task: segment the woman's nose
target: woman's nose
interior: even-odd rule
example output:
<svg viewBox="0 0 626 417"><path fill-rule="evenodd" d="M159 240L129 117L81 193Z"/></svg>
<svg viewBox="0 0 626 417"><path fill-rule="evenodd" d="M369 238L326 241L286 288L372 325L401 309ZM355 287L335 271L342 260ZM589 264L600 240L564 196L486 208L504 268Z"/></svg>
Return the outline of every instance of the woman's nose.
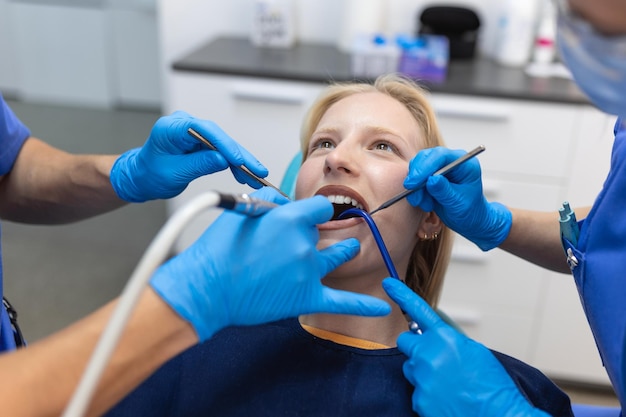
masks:
<svg viewBox="0 0 626 417"><path fill-rule="evenodd" d="M350 148L345 142L340 144L327 154L325 162L325 171L327 174L333 172L353 174L357 172L358 164L356 159L357 155L357 150Z"/></svg>

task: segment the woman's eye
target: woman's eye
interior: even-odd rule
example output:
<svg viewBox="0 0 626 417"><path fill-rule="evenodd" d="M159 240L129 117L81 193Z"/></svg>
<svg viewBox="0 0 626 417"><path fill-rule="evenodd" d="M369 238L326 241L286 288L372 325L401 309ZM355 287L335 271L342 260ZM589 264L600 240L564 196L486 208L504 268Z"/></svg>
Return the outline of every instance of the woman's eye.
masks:
<svg viewBox="0 0 626 417"><path fill-rule="evenodd" d="M387 142L379 142L375 144L374 149L384 151L397 153L396 150L396 148L394 146Z"/></svg>
<svg viewBox="0 0 626 417"><path fill-rule="evenodd" d="M322 139L315 141L312 145L309 151L313 151L319 149L330 149L334 148L334 144L330 140L326 139Z"/></svg>

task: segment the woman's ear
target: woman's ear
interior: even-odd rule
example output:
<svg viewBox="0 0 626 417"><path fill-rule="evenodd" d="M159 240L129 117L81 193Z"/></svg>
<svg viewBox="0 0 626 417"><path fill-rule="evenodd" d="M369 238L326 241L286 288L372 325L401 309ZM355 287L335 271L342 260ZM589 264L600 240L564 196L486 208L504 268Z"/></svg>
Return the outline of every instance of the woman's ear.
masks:
<svg viewBox="0 0 626 417"><path fill-rule="evenodd" d="M419 228L418 229L418 238L421 240L432 240L437 239L443 227L443 223L434 211L425 213Z"/></svg>

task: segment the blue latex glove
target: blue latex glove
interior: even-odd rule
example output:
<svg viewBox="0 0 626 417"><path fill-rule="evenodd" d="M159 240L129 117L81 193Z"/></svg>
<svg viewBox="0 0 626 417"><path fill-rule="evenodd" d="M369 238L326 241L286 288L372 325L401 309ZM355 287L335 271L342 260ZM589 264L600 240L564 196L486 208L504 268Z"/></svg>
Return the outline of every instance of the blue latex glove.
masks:
<svg viewBox="0 0 626 417"><path fill-rule="evenodd" d="M346 240L320 251L315 248L319 238L316 225L330 219L333 214L333 207L326 197L318 196L308 199L289 203L273 209L262 216L253 218L230 212L223 213L192 246L157 270L151 281L152 287L175 311L192 324L201 341L208 339L217 331L230 325L253 325L316 312L322 312L374 316L389 314L391 310L387 303L374 297L331 289L322 285L321 278L356 255L359 250L359 242L355 239ZM287 201L275 191L266 187L253 196L283 203Z"/></svg>
<svg viewBox="0 0 626 417"><path fill-rule="evenodd" d="M401 334L397 341L398 347L408 358L403 367L404 375L415 388L412 398L413 410L422 417L471 416L493 417L518 416L549 417L546 413L533 407L521 393L502 365L486 347L464 336L443 321L429 306L426 302L399 280L392 278L383 279L383 287L389 296L408 314L419 324L422 334L407 332Z"/></svg>
<svg viewBox="0 0 626 417"><path fill-rule="evenodd" d="M248 184L255 188L263 186L234 167L244 165L261 178L267 176L268 170L246 150L227 135L221 128L211 121L197 119L182 111L178 111L169 116L162 117L155 123L147 140L142 147L130 150L121 155L114 164L110 173L111 184L119 197L127 202L143 202L148 200L172 198L182 192L192 180L202 176L223 170L230 166L237 181ZM212 143L220 152L213 151L188 133L188 128L192 128Z"/></svg>
<svg viewBox="0 0 626 417"><path fill-rule="evenodd" d="M433 173L464 154L462 150L452 150L442 147L421 150L410 162L408 175L404 182L404 188L409 189L415 188L426 181L426 187L411 194L407 197L409 202L414 206L419 206L426 211L434 211L448 227L470 240L483 250L489 250L500 245L509 234L512 222L511 212L502 204L494 202L488 202L483 194L480 165L477 159L473 158L458 166L445 175L432 176Z"/></svg>

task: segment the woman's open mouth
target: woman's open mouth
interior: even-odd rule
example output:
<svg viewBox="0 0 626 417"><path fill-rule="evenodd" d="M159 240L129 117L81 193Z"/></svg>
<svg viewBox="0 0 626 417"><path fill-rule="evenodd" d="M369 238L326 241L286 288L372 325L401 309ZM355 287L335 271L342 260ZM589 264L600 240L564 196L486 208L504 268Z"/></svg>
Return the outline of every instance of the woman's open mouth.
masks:
<svg viewBox="0 0 626 417"><path fill-rule="evenodd" d="M362 196L352 189L348 187L335 185L336 186L326 186L317 191L316 195L322 195L327 197L332 204L334 209L334 214L330 221L339 221L339 216L348 209L357 208L367 211L367 204ZM344 220L355 216L347 216Z"/></svg>

